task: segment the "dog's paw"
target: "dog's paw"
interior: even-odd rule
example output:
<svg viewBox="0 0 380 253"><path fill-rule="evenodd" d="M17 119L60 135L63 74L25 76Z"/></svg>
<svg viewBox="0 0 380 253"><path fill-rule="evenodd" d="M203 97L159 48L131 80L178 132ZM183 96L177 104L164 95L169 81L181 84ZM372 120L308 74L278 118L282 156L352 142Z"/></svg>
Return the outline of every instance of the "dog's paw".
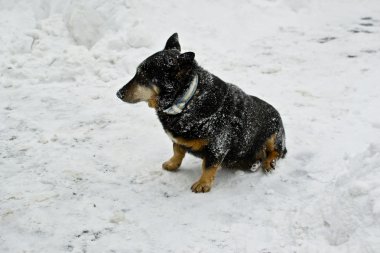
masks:
<svg viewBox="0 0 380 253"><path fill-rule="evenodd" d="M197 193L201 193L209 192L211 189L212 182L208 182L201 180L199 180L193 184L191 188L192 192Z"/></svg>
<svg viewBox="0 0 380 253"><path fill-rule="evenodd" d="M162 168L169 171L176 171L180 166L180 164L172 161L173 160L169 160L167 161L162 164Z"/></svg>
<svg viewBox="0 0 380 253"><path fill-rule="evenodd" d="M272 172L274 169L275 171L276 160L272 160L270 161L266 161L264 162L262 168L263 166L263 169L266 174Z"/></svg>

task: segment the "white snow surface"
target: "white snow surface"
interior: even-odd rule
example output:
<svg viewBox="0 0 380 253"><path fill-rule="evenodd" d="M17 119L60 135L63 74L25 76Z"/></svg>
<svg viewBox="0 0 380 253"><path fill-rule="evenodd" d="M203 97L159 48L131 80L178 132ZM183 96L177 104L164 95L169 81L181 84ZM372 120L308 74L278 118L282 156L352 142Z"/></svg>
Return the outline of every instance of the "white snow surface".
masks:
<svg viewBox="0 0 380 253"><path fill-rule="evenodd" d="M102 0L84 1L34 0L0 0L0 252L272 252L380 252L380 87L380 2L376 0L290 0L192 1ZM145 104L132 105L121 102L114 93L134 75L137 65L147 57L163 48L168 37L178 31L183 51L194 51L199 64L224 80L238 85L248 93L268 101L280 111L286 129L288 154L271 175L222 169L218 174L213 189L208 194L193 194L189 187L199 178L201 161L188 155L178 173L170 173L161 169L161 164L172 155L171 141L164 132L153 110Z"/></svg>

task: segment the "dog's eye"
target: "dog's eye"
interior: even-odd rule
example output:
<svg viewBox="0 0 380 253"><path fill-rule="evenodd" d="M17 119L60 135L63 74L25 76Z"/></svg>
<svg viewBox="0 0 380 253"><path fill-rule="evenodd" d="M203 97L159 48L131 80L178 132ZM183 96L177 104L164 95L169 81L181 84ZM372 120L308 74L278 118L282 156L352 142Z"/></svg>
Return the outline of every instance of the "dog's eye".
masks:
<svg viewBox="0 0 380 253"><path fill-rule="evenodd" d="M174 60L171 58L167 58L169 59L165 59L167 60L165 61L167 66L173 66L174 64Z"/></svg>

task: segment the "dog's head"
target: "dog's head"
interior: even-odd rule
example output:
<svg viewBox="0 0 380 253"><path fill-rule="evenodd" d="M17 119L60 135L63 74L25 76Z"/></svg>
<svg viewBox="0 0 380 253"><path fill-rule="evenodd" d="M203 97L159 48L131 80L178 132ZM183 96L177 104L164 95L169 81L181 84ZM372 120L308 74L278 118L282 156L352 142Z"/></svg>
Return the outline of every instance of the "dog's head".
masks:
<svg viewBox="0 0 380 253"><path fill-rule="evenodd" d="M194 59L195 55L193 52L189 52L181 54L181 48L178 39L178 34L174 33L167 41L164 49L152 55L142 62L137 68L135 76L116 93L118 97L125 102L132 103L136 103L142 101L150 101L154 99L159 95L174 94L180 90L182 84L188 80L195 63Z"/></svg>

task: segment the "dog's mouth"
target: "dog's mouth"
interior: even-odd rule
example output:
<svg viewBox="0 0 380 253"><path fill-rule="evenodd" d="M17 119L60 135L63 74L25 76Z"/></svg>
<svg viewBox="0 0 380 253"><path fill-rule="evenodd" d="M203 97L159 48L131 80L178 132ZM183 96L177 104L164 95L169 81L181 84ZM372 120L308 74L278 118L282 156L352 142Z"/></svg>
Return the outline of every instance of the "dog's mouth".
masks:
<svg viewBox="0 0 380 253"><path fill-rule="evenodd" d="M124 102L134 104L142 101L140 100L127 95L119 90L116 94L119 99L120 99Z"/></svg>
<svg viewBox="0 0 380 253"><path fill-rule="evenodd" d="M122 99L122 101L128 103L133 104L135 104L142 101L140 100L130 100Z"/></svg>
<svg viewBox="0 0 380 253"><path fill-rule="evenodd" d="M147 102L152 99L152 97L156 96L158 93L158 88L154 86L151 88L140 85L136 85L132 84L127 89L124 87L118 91L116 95L120 99L125 102L134 104L140 102L145 101Z"/></svg>

